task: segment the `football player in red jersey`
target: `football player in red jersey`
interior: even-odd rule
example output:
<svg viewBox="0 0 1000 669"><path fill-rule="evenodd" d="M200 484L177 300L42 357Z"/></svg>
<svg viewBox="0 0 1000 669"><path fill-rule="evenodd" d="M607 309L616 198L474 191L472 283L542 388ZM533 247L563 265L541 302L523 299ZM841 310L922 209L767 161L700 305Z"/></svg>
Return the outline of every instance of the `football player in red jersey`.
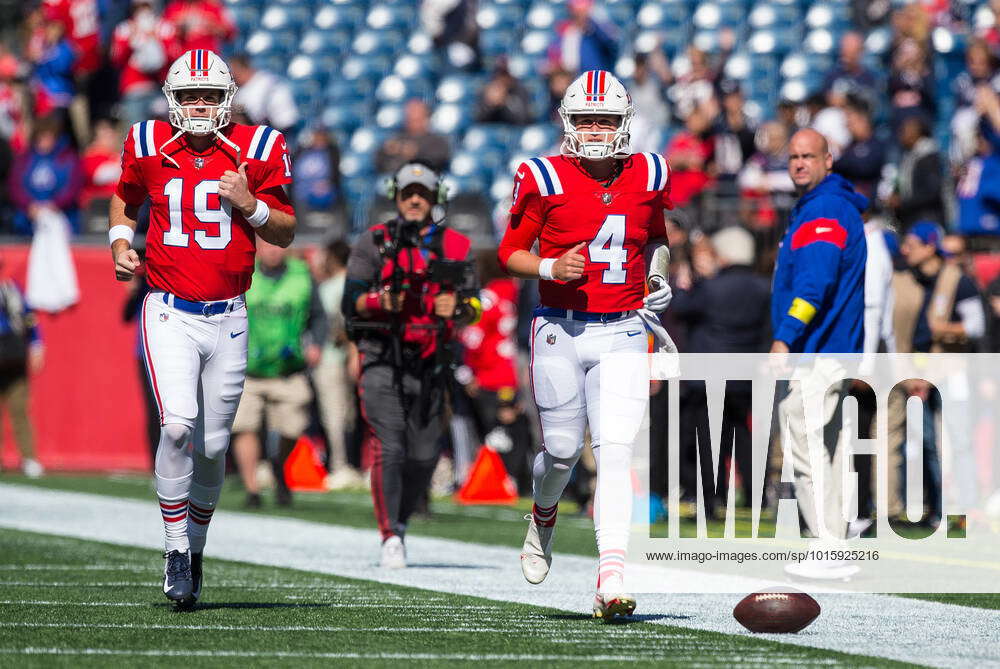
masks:
<svg viewBox="0 0 1000 669"><path fill-rule="evenodd" d="M509 226L499 249L499 260L509 273L522 278L540 279L541 306L536 310L531 330L531 387L541 420L544 446L533 465L533 509L521 556L522 573L531 584L543 581L551 564L557 504L583 448L584 429L589 425L599 472L594 516L599 555L595 616L606 618L633 613L636 600L624 592L624 565L631 515L632 489L629 469L633 442L649 401L641 370L615 370L629 399L604 408L604 416L616 418L601 424L601 354L624 353L644 362L648 346L646 322L668 306L672 293L664 281L656 291L646 294L647 268L665 276L666 235L663 210L672 208L669 196L669 169L663 156L651 153L630 154L629 128L634 109L625 87L608 71L587 71L569 86L560 107L565 132L559 156L533 158L521 164L516 173ZM538 240L539 255L530 251Z"/></svg>
<svg viewBox="0 0 1000 669"><path fill-rule="evenodd" d="M283 187L292 181L285 139L271 127L230 124L230 107L236 88L226 63L210 50L192 50L171 65L163 89L169 104L169 123L153 120L135 123L127 135L122 156L122 175L110 207L110 241L117 279L130 281L141 263L131 246L140 204L148 197L151 201L144 270L152 290L142 307L141 334L149 380L158 404L161 433L155 460L155 480L165 532L164 594L181 607L191 607L201 594L202 553L209 523L220 494L232 422L243 387L247 357L247 317L243 294L249 288L254 267L255 235L284 248L291 244L297 219Z"/></svg>

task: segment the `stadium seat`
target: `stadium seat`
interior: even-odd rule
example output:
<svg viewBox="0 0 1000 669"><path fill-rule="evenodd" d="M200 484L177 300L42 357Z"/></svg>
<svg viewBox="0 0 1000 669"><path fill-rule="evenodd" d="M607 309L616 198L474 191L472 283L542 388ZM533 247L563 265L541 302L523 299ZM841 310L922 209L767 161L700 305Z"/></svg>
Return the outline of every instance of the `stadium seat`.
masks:
<svg viewBox="0 0 1000 669"><path fill-rule="evenodd" d="M804 38L803 43L806 52L816 54L826 55L835 53L837 45L835 37L829 30L823 29L817 29L809 32Z"/></svg>
<svg viewBox="0 0 1000 669"><path fill-rule="evenodd" d="M375 124L380 130L389 131L397 131L402 127L404 115L403 110L403 105L395 103L386 103L379 106L375 115Z"/></svg>
<svg viewBox="0 0 1000 669"><path fill-rule="evenodd" d="M641 30L668 30L678 26L688 24L690 19L690 9L685 5L678 2L648 2L643 4L635 16L635 24Z"/></svg>
<svg viewBox="0 0 1000 669"><path fill-rule="evenodd" d="M555 39L554 32L543 30L533 30L531 31L526 31L520 42L520 47L523 54L529 57L537 58L544 57L549 47Z"/></svg>
<svg viewBox="0 0 1000 669"><path fill-rule="evenodd" d="M864 44L866 53L878 56L886 54L890 48L892 43L892 32L890 28L886 27L882 28L878 28L872 31L866 36Z"/></svg>
<svg viewBox="0 0 1000 669"><path fill-rule="evenodd" d="M411 54L404 54L396 60L392 70L394 74L405 80L431 79L436 69L433 57L422 57Z"/></svg>
<svg viewBox="0 0 1000 669"><path fill-rule="evenodd" d="M803 102L811 91L809 87L805 81L801 79L792 79L784 82L780 89L780 99L787 100L794 102Z"/></svg>
<svg viewBox="0 0 1000 669"><path fill-rule="evenodd" d="M499 124L477 124L468 129L463 138L462 143L463 148L475 152L479 151L500 150L505 152L512 146L514 138L519 131L518 127Z"/></svg>
<svg viewBox="0 0 1000 669"><path fill-rule="evenodd" d="M525 18L524 11L520 6L513 4L500 4L494 3L488 4L484 3L477 12L476 19L478 27L485 32L495 29L508 28L519 26Z"/></svg>
<svg viewBox="0 0 1000 669"><path fill-rule="evenodd" d="M347 5L325 4L317 9L312 23L317 29L325 31L344 30L349 34L353 32L363 19L364 12L362 8L358 6Z"/></svg>
<svg viewBox="0 0 1000 669"><path fill-rule="evenodd" d="M543 0L538 0L528 11L524 19L527 29L534 30L553 31L557 22L565 18L565 14L566 10L564 6L552 4Z"/></svg>
<svg viewBox="0 0 1000 669"><path fill-rule="evenodd" d="M792 28L766 29L754 32L747 41L747 46L752 53L759 54L785 54L797 47L800 41L798 31Z"/></svg>
<svg viewBox="0 0 1000 669"><path fill-rule="evenodd" d="M411 98L428 98L432 90L429 80L419 79L406 79L394 74L385 77L380 80L375 92L376 99L382 103L402 103Z"/></svg>
<svg viewBox="0 0 1000 669"><path fill-rule="evenodd" d="M801 21L801 16L797 5L779 4L772 2L765 2L756 5L747 17L747 25L753 30L768 28L775 29L798 28Z"/></svg>
<svg viewBox="0 0 1000 669"><path fill-rule="evenodd" d="M432 113L430 124L434 132L452 136L461 134L470 124L472 120L471 111L468 107L453 103L445 103L437 106Z"/></svg>
<svg viewBox="0 0 1000 669"><path fill-rule="evenodd" d="M327 128L336 132L341 135L348 136L367 121L371 111L369 106L364 103L340 103L327 106L321 113L321 123Z"/></svg>
<svg viewBox="0 0 1000 669"><path fill-rule="evenodd" d="M801 52L792 52L783 59L780 68L780 75L785 79L792 79L803 78L811 72L823 75L832 67L832 59L828 56L818 54Z"/></svg>
<svg viewBox="0 0 1000 669"><path fill-rule="evenodd" d="M519 150L532 155L546 155L553 147L558 139L559 131L554 124L538 124L525 127L521 135L519 143Z"/></svg>
<svg viewBox="0 0 1000 669"><path fill-rule="evenodd" d="M347 151L342 155L339 165L342 177L347 180L363 177L372 178L375 173L371 153L359 153Z"/></svg>
<svg viewBox="0 0 1000 669"><path fill-rule="evenodd" d="M825 29L833 31L841 31L850 27L850 9L847 5L823 1L813 3L806 14L805 19L806 27L811 30L820 29Z"/></svg>
<svg viewBox="0 0 1000 669"><path fill-rule="evenodd" d="M509 54L517 43L517 31L507 28L497 28L481 31L479 37L479 47L484 57L490 59Z"/></svg>
<svg viewBox="0 0 1000 669"><path fill-rule="evenodd" d="M317 81L306 79L304 80L293 80L289 82L292 90L293 98L301 116L305 118L310 118L315 112L319 106L322 99L322 87Z"/></svg>
<svg viewBox="0 0 1000 669"><path fill-rule="evenodd" d="M743 4L736 2L705 2L698 5L692 17L693 24L697 30L714 30L726 27L734 29L741 29L745 11Z"/></svg>
<svg viewBox="0 0 1000 669"><path fill-rule="evenodd" d="M265 30L272 32L283 31L289 31L297 33L301 28L304 22L302 15L282 6L270 5L263 13L260 17L260 27Z"/></svg>
<svg viewBox="0 0 1000 669"><path fill-rule="evenodd" d="M388 67L390 60L388 56L373 57L351 56L344 63L340 71L340 76L349 80L365 80L373 92L375 81L385 73Z"/></svg>
<svg viewBox="0 0 1000 669"><path fill-rule="evenodd" d="M412 26L415 15L410 4L392 4L380 3L371 6L365 20L365 24L369 29L377 31L391 30L405 32Z"/></svg>
<svg viewBox="0 0 1000 669"><path fill-rule="evenodd" d="M414 31L411 35L407 42L407 49L410 54L417 55L423 55L430 54L433 50L433 42L429 35L422 31Z"/></svg>
<svg viewBox="0 0 1000 669"><path fill-rule="evenodd" d="M232 18L237 27L239 34L244 35L252 32L258 23L260 14L258 9L254 6L249 4L238 4L228 8Z"/></svg>
<svg viewBox="0 0 1000 669"><path fill-rule="evenodd" d="M745 52L736 52L729 57L726 62L723 73L726 78L742 81L748 79L751 73L751 60L749 55Z"/></svg>
<svg viewBox="0 0 1000 669"><path fill-rule="evenodd" d="M389 133L372 125L366 125L359 128L353 132L350 138L349 145L350 150L359 153L374 154L385 140Z"/></svg>
<svg viewBox="0 0 1000 669"><path fill-rule="evenodd" d="M378 31L368 30L362 30L355 35L351 46L353 53L362 56L377 56L390 57L401 47L403 40L403 33L387 29Z"/></svg>
<svg viewBox="0 0 1000 669"><path fill-rule="evenodd" d="M448 76L441 80L435 92L435 96L438 101L444 103L459 103L465 101L474 102L477 96L479 88L484 82L482 77L459 73Z"/></svg>

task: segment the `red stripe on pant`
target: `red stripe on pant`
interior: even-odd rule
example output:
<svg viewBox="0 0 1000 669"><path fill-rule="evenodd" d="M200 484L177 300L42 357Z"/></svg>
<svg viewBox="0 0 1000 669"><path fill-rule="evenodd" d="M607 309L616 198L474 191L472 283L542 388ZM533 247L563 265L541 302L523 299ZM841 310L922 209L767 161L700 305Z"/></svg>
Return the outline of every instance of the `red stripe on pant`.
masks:
<svg viewBox="0 0 1000 669"><path fill-rule="evenodd" d="M387 512L384 496L382 476L383 472L383 454L382 443L368 418L363 386L363 372L357 385L361 414L367 431L370 436L370 443L372 447L371 488L376 521L383 540L393 535L394 531ZM364 355L360 354L359 367L364 370Z"/></svg>

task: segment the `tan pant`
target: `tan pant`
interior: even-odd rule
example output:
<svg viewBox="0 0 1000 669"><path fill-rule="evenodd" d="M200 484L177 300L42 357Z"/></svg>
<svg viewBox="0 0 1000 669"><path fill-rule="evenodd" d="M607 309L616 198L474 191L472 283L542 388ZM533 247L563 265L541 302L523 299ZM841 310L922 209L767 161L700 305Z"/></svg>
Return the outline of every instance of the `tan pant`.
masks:
<svg viewBox="0 0 1000 669"><path fill-rule="evenodd" d="M313 375L320 417L329 442L331 471L336 471L348 466L345 437L346 428L354 422L354 405L352 399L352 389L347 375L345 362L325 356L313 371Z"/></svg>
<svg viewBox="0 0 1000 669"><path fill-rule="evenodd" d="M308 424L308 406L312 397L308 381L303 371L286 377L266 378L247 377L239 406L237 410L232 429L234 433L257 432L261 429L263 419L266 413L268 429L276 431L283 437L296 439L301 436Z"/></svg>
<svg viewBox="0 0 1000 669"><path fill-rule="evenodd" d="M839 540L846 538L847 524L843 510L843 483L844 449L840 436L851 433L846 425L840 430L841 419L837 418L845 392L843 383L836 381L839 364L819 361L812 373L800 380L791 382L789 394L778 404L782 441L793 459L794 487L799 509L812 535L825 539ZM817 451L815 458L811 457L810 444Z"/></svg>
<svg viewBox="0 0 1000 669"><path fill-rule="evenodd" d="M20 375L15 377L5 378L0 378L0 418L5 408L10 418L15 439L23 459L35 459L34 435L28 412L29 389L27 375ZM0 452L2 452L3 429L0 424Z"/></svg>

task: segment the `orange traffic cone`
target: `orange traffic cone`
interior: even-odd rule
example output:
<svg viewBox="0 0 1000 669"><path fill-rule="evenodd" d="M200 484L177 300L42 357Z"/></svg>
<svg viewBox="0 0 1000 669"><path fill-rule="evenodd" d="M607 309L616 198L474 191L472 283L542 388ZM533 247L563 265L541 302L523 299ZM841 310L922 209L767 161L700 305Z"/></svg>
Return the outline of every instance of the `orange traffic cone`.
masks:
<svg viewBox="0 0 1000 669"><path fill-rule="evenodd" d="M456 502L463 504L514 504L518 499L517 488L508 474L500 456L488 446L482 445L476 460L471 468L466 481L456 495Z"/></svg>
<svg viewBox="0 0 1000 669"><path fill-rule="evenodd" d="M284 473L287 486L294 491L326 491L325 479L326 471L318 456L311 440L303 435L298 441L286 460L284 466Z"/></svg>

